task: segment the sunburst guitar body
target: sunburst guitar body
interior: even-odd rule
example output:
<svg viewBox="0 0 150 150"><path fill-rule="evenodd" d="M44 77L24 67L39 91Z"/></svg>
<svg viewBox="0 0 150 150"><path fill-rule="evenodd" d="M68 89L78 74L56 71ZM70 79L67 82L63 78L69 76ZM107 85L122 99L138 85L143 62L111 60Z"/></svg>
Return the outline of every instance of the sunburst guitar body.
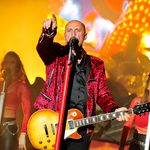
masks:
<svg viewBox="0 0 150 150"><path fill-rule="evenodd" d="M29 139L31 143L36 149L54 150L55 144L56 134L58 121L59 115L58 113L49 109L42 109L32 114L28 122L27 131ZM81 112L77 109L70 109L68 112L68 114L64 139L69 138L77 139L81 138L81 134L80 136L76 131L77 131L78 127L72 127L74 126L72 121L78 119L83 118L83 116Z"/></svg>
<svg viewBox="0 0 150 150"><path fill-rule="evenodd" d="M49 109L42 109L33 113L30 118L28 122L27 131L28 136L30 141L34 148L42 150L54 150L55 146L55 144L57 129L59 114L56 112ZM144 103L140 105L137 105L133 108L132 108L125 112L114 112L103 114L98 115L90 117L84 118L83 117L82 113L77 109L72 109L68 110L68 113L66 122L66 126L64 135L64 139L69 138L76 139L80 139L82 135L78 134L77 129L80 127L105 121L114 119L124 114L124 113L135 114L140 114L150 111L150 103Z"/></svg>

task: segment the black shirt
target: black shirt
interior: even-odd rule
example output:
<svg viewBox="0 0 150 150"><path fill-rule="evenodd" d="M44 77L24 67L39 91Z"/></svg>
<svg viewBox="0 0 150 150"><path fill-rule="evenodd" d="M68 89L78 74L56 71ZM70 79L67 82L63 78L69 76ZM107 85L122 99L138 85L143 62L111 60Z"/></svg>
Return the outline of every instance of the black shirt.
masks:
<svg viewBox="0 0 150 150"><path fill-rule="evenodd" d="M71 93L70 108L75 108L79 109L82 113L84 117L86 117L85 115L86 107L86 103L88 95L87 93L86 84L87 79L86 70L86 61L84 60L82 60L80 64L76 64L74 67L73 72L74 76L73 77L73 81Z"/></svg>

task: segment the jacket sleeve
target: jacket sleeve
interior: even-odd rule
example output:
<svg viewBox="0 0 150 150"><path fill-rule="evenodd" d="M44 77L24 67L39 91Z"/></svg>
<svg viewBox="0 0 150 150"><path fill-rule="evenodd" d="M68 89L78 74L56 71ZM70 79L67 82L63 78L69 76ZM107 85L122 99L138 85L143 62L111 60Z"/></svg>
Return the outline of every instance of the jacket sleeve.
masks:
<svg viewBox="0 0 150 150"><path fill-rule="evenodd" d="M108 88L106 78L104 64L105 63L101 62L99 70L100 70L99 73L100 71L99 75L98 84L99 84L98 87L99 88L98 91L98 97L97 102L100 107L101 107L104 112L111 112L115 110L117 107L118 109L118 106L112 96L109 89Z"/></svg>
<svg viewBox="0 0 150 150"><path fill-rule="evenodd" d="M60 49L60 44L53 42L57 31L56 30L58 29L55 29L55 31L48 32L48 33L44 31L42 31L42 33L39 39L38 43L36 47L38 53L40 57L44 63L46 65L50 64L55 58L58 54L58 50Z"/></svg>

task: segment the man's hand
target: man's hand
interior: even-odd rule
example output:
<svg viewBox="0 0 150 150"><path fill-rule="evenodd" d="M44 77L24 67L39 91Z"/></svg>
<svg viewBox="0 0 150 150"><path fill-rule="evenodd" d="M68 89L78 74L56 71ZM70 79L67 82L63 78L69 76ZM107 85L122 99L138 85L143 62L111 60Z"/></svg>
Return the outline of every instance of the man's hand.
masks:
<svg viewBox="0 0 150 150"><path fill-rule="evenodd" d="M128 121L128 120L130 116L128 113L127 113L125 111L129 110L125 107L121 107L117 109L116 108L115 112L120 112L121 111L125 112L125 113L122 114L124 115L122 115L117 118L116 119L116 120L121 121Z"/></svg>
<svg viewBox="0 0 150 150"><path fill-rule="evenodd" d="M48 19L46 19L43 23L43 28L46 29L51 28L53 31L57 26L57 20L55 15L53 14L52 13L52 18Z"/></svg>

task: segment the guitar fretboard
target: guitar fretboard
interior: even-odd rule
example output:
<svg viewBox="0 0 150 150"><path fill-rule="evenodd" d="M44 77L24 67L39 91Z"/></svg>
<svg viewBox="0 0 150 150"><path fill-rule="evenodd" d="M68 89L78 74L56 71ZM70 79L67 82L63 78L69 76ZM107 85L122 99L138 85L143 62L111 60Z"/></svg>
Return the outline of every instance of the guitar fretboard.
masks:
<svg viewBox="0 0 150 150"><path fill-rule="evenodd" d="M79 127L93 124L100 122L105 121L111 120L123 115L124 115L125 112L121 111L122 112L115 112L104 114L99 115L85 118L80 119L76 120L73 121L75 127ZM134 110L130 109L127 111L129 114L133 113L133 111Z"/></svg>

